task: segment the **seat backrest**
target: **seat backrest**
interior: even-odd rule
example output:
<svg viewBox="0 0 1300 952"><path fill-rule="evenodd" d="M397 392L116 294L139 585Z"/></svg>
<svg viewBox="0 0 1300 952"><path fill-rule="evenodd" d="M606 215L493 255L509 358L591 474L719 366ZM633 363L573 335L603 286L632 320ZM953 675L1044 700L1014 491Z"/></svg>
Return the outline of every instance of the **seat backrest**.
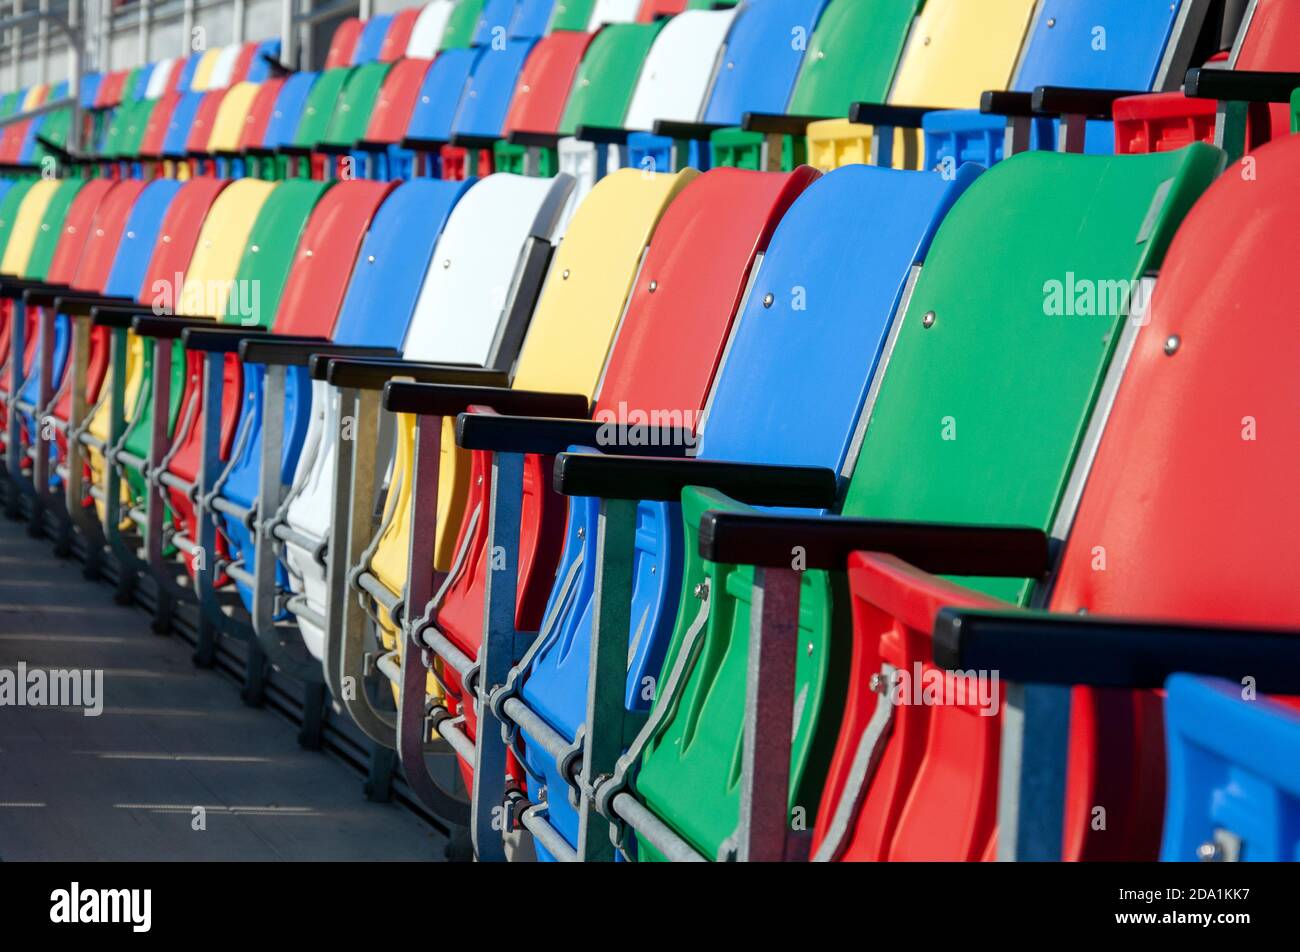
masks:
<svg viewBox="0 0 1300 952"><path fill-rule="evenodd" d="M47 212L52 204L65 209L71 200L65 189L65 182L43 179L31 187L23 197L13 223L3 259L0 259L0 272L21 277L31 276L38 277L44 272L33 275L30 264L42 235L42 225L46 224Z"/></svg>
<svg viewBox="0 0 1300 952"><path fill-rule="evenodd" d="M439 54L425 75L411 118L407 133L412 137L445 141L450 138L452 127L478 54L474 49L451 49Z"/></svg>
<svg viewBox="0 0 1300 952"><path fill-rule="evenodd" d="M109 189L98 203L91 221L85 231L85 240L69 277L61 278L62 282L76 288L100 293L104 290L116 257L123 247L123 235L136 202L146 187L146 183L137 179L124 179ZM129 292L133 297L138 285ZM56 257L64 252L62 248Z"/></svg>
<svg viewBox="0 0 1300 952"><path fill-rule="evenodd" d="M230 183L215 200L205 219L178 295L173 304L176 314L217 318L224 313L236 272L255 221L263 205L275 187L275 183L253 178L245 178Z"/></svg>
<svg viewBox="0 0 1300 952"><path fill-rule="evenodd" d="M144 98L144 92L148 85L153 68L152 64L147 64L129 71L123 87L123 102L138 101Z"/></svg>
<svg viewBox="0 0 1300 952"><path fill-rule="evenodd" d="M483 366L496 366L498 344L506 315L510 288L530 238L552 241L573 180L564 175L551 180L497 172L478 181L459 199L438 239L432 265L425 276L403 346L403 354L411 360L437 360ZM492 229L482 228L485 221L493 222Z"/></svg>
<svg viewBox="0 0 1300 952"><path fill-rule="evenodd" d="M451 211L469 186L466 182L419 179L404 183L390 193L374 217L362 246L332 338L342 344L401 347L438 239Z"/></svg>
<svg viewBox="0 0 1300 952"><path fill-rule="evenodd" d="M1189 207L1219 171L1223 153L1198 144L1179 152L1141 156L1078 156L1034 151L993 167L949 214L918 280L872 412L844 508L846 514L875 518L1052 529L1077 451L1129 310L1122 295L1159 263L1174 231ZM1011 602L1024 601L1032 585L1027 580L972 580L975 589ZM990 267L989 248L998 248L1016 267ZM912 478L874 460L907 459Z"/></svg>
<svg viewBox="0 0 1300 952"><path fill-rule="evenodd" d="M1037 0L987 0L976 5L962 0L927 0L911 33L888 99L894 104L949 108L978 108L983 91L1008 89Z"/></svg>
<svg viewBox="0 0 1300 952"><path fill-rule="evenodd" d="M546 35L548 26L556 0L519 0L514 19L511 25L510 36L517 38L529 38L538 39Z"/></svg>
<svg viewBox="0 0 1300 952"><path fill-rule="evenodd" d="M363 25L361 19L350 17L341 22L333 34L323 67L324 72L352 65L354 52L363 30Z"/></svg>
<svg viewBox="0 0 1300 952"><path fill-rule="evenodd" d="M617 24L604 27L593 38L578 69L559 128L562 134L571 135L581 125L612 127L622 126L644 62L662 27L662 23L648 24Z"/></svg>
<svg viewBox="0 0 1300 952"><path fill-rule="evenodd" d="M44 277L47 282L54 284L70 284L75 276L101 206L115 183L108 179L96 179L85 183L76 193L61 222L51 224L53 229L57 229L59 236Z"/></svg>
<svg viewBox="0 0 1300 952"><path fill-rule="evenodd" d="M106 294L143 300L143 282L166 214L173 199L182 187L182 182L172 179L157 179L147 185L137 180L121 183L121 195L128 198L135 185L143 186L131 206L108 271L101 284L96 284L94 269L83 266L75 286L91 290L101 290ZM100 241L111 237L106 233L102 240L95 235L96 248ZM117 189L108 202L118 199Z"/></svg>
<svg viewBox="0 0 1300 952"><path fill-rule="evenodd" d="M648 23L660 18L674 16L684 11L687 5L687 0L641 0L636 17L636 23Z"/></svg>
<svg viewBox="0 0 1300 952"><path fill-rule="evenodd" d="M55 255L55 251L64 233L64 221L86 182L76 178L67 178L55 183L56 187L49 197L31 243L31 250L23 276L32 280L43 280Z"/></svg>
<svg viewBox="0 0 1300 952"><path fill-rule="evenodd" d="M243 79L252 82L264 82L271 77L271 66L267 59L279 62L281 54L281 42L278 38L264 41L256 47L253 58Z"/></svg>
<svg viewBox="0 0 1300 952"><path fill-rule="evenodd" d="M405 137L426 74L432 64L432 60L404 58L393 64L374 103L373 110L365 130L364 139L377 142L398 143Z"/></svg>
<svg viewBox="0 0 1300 952"><path fill-rule="evenodd" d="M439 50L464 49L468 48L473 44L477 31L485 0L455 0L454 8L446 23Z"/></svg>
<svg viewBox="0 0 1300 952"><path fill-rule="evenodd" d="M337 104L353 72L353 66L333 69L328 69L318 75L307 96L292 142L295 147L313 148L325 140Z"/></svg>
<svg viewBox="0 0 1300 952"><path fill-rule="evenodd" d="M321 143L339 146L350 146L363 138L377 99L391 66L387 63L370 62L352 69Z"/></svg>
<svg viewBox="0 0 1300 952"><path fill-rule="evenodd" d="M160 154L164 156L183 156L186 151L186 143L191 133L193 121L205 97L205 93L195 92L184 92L176 102L171 112L163 140Z"/></svg>
<svg viewBox="0 0 1300 952"><path fill-rule="evenodd" d="M594 396L612 342L647 247L663 213L679 192L699 174L691 168L674 175L645 173L624 168L606 177L583 199L566 230L565 237L555 255L523 345L515 373L515 388Z"/></svg>
<svg viewBox="0 0 1300 952"><path fill-rule="evenodd" d="M412 58L432 59L439 51L444 33L455 6L451 0L431 0L420 9L409 39L405 55Z"/></svg>
<svg viewBox="0 0 1300 952"><path fill-rule="evenodd" d="M920 5L920 0L832 0L813 34L789 103L789 112L798 116L845 116L854 102L882 103L889 94L889 87ZM861 56L862 49L870 49L872 56Z"/></svg>
<svg viewBox="0 0 1300 952"><path fill-rule="evenodd" d="M203 52L192 75L189 87L191 91L200 92L206 92L214 88L211 81L218 61L222 54L224 48L219 47Z"/></svg>
<svg viewBox="0 0 1300 952"><path fill-rule="evenodd" d="M265 148L273 149L283 145L292 144L312 89L319 75L312 72L300 72L291 75L285 80L275 103L262 143Z"/></svg>
<svg viewBox="0 0 1300 952"><path fill-rule="evenodd" d="M780 113L785 111L809 40L829 0L749 0L738 11L727 38L721 62L703 117L706 123L738 125L746 112Z"/></svg>
<svg viewBox="0 0 1300 952"><path fill-rule="evenodd" d="M388 14L380 14L372 17L364 23L362 31L354 48L351 63L358 66L376 62L392 22L392 16Z"/></svg>
<svg viewBox="0 0 1300 952"><path fill-rule="evenodd" d="M97 88L94 104L94 108L107 108L118 104L121 100L122 89L127 75L126 71L115 71L104 74Z"/></svg>
<svg viewBox="0 0 1300 952"><path fill-rule="evenodd" d="M553 132L558 128L580 64L593 38L590 34L575 32L558 32L539 40L533 48L520 73L503 126L505 134L512 131Z"/></svg>
<svg viewBox="0 0 1300 952"><path fill-rule="evenodd" d="M397 183L384 183L357 179L339 182L327 191L317 203L295 253L291 271L280 300L273 327L278 334L330 336L363 240L376 211Z"/></svg>
<svg viewBox="0 0 1300 952"><path fill-rule="evenodd" d="M250 80L248 74L255 59L259 54L260 46L259 42L247 42L240 45L231 73L230 80L231 85L243 82L257 80Z"/></svg>
<svg viewBox="0 0 1300 952"><path fill-rule="evenodd" d="M235 67L243 50L243 44L231 44L222 48L219 55L214 64L208 85L208 89L224 89L232 85Z"/></svg>
<svg viewBox="0 0 1300 952"><path fill-rule="evenodd" d="M377 57L380 62L394 63L406 56L412 33L422 10L417 7L410 7L395 13L382 43Z"/></svg>
<svg viewBox="0 0 1300 952"><path fill-rule="evenodd" d="M24 179L17 181L8 181L0 183L0 188L5 189L0 195L0 272L15 276L21 273L21 266L11 270L10 265L18 260L9 258L10 249L20 218L27 219L21 212L27 196L39 180L35 179ZM30 248L23 251L23 266Z"/></svg>
<svg viewBox="0 0 1300 952"><path fill-rule="evenodd" d="M1237 47L1234 51L1233 68L1254 71L1300 71L1300 7L1285 0L1258 0L1251 9L1249 18L1243 21ZM1269 108L1273 138L1287 135L1291 126L1287 104L1271 104Z"/></svg>
<svg viewBox="0 0 1300 952"><path fill-rule="evenodd" d="M175 92L167 92L157 100L147 122L140 142L139 153L143 156L158 156L162 154L167 134L176 109L183 98L183 94Z"/></svg>
<svg viewBox="0 0 1300 952"><path fill-rule="evenodd" d="M587 28L589 30L595 30L604 25L620 23L630 23L636 20L640 0L596 0L591 6Z"/></svg>
<svg viewBox="0 0 1300 952"><path fill-rule="evenodd" d="M197 109L192 117L190 133L185 142L186 152L206 152L223 101L227 94L226 89L215 89L203 94Z"/></svg>
<svg viewBox="0 0 1300 952"><path fill-rule="evenodd" d="M306 179L289 179L279 183L266 199L249 234L236 270L236 285L227 299L225 311L220 316L220 321L247 327L269 327L275 315L301 236L316 205L332 183Z"/></svg>
<svg viewBox="0 0 1300 952"><path fill-rule="evenodd" d="M168 82L168 91L185 92L191 91L192 79L202 55L197 51L182 59L174 70Z"/></svg>
<svg viewBox="0 0 1300 952"><path fill-rule="evenodd" d="M141 287L139 298L145 304L163 304L175 299L176 289L184 284L185 275L197 244L198 237L209 210L221 192L229 183L224 180L203 176L189 179L176 192L168 206Z"/></svg>
<svg viewBox="0 0 1300 952"><path fill-rule="evenodd" d="M499 48L500 44L510 36L510 28L515 16L518 0L486 0L481 11L475 31L473 41L473 46Z"/></svg>
<svg viewBox="0 0 1300 952"><path fill-rule="evenodd" d="M145 98L152 99L159 99L169 90L174 71L180 68L182 62L181 58L169 58L161 61L155 66L145 90Z"/></svg>
<svg viewBox="0 0 1300 952"><path fill-rule="evenodd" d="M244 150L263 146L281 92L285 82L284 77L268 78L258 85L256 94L245 116L243 129L240 135L238 149Z"/></svg>
<svg viewBox="0 0 1300 952"><path fill-rule="evenodd" d="M736 13L734 9L688 11L670 20L663 26L645 60L625 120L625 127L632 129L651 129L657 119L693 122L700 117L717 65L721 48Z"/></svg>
<svg viewBox="0 0 1300 952"><path fill-rule="evenodd" d="M740 318L704 420L700 454L714 459L821 466L842 472L911 267L925 257L936 226L978 173L974 166L963 166L950 182L937 173L912 173L865 166L849 166L828 173L803 192L776 231Z"/></svg>
<svg viewBox="0 0 1300 952"><path fill-rule="evenodd" d="M244 82L233 85L225 92L214 120L207 146L208 152L238 152L245 132L248 118L259 93L258 84Z"/></svg>
<svg viewBox="0 0 1300 952"><path fill-rule="evenodd" d="M536 41L531 39L508 40L504 49L485 48L481 51L463 95L453 126L455 132L471 135L494 136L500 135L521 70Z"/></svg>
<svg viewBox="0 0 1300 952"><path fill-rule="evenodd" d="M725 168L714 169L692 180L669 206L656 229L600 383L595 412L608 411L623 420L625 408L647 413L694 414L702 410L750 277L755 258L765 250L775 228L790 205L820 174L805 166L787 174L764 173ZM696 417L678 416L690 428Z"/></svg>

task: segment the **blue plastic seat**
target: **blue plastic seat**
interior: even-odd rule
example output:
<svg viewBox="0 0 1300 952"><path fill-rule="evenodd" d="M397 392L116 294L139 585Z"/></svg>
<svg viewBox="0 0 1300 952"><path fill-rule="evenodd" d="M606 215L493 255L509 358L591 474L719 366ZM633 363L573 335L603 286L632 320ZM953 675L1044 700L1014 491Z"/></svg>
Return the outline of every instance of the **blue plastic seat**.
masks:
<svg viewBox="0 0 1300 952"><path fill-rule="evenodd" d="M320 74L315 72L298 72L288 77L279 92L263 141L264 148L274 149L291 144L312 88Z"/></svg>
<svg viewBox="0 0 1300 952"><path fill-rule="evenodd" d="M263 83L270 75L270 65L266 59L269 58L278 61L281 53L281 42L278 38L262 42L259 46L249 67L246 77L246 82Z"/></svg>
<svg viewBox="0 0 1300 952"><path fill-rule="evenodd" d="M473 46L490 48L513 35L512 30L520 0L487 0L480 15L472 42Z"/></svg>
<svg viewBox="0 0 1300 952"><path fill-rule="evenodd" d="M193 122L205 95L201 92L186 92L181 97L174 109L164 140L162 152L164 156L183 156L187 153L186 144L192 130Z"/></svg>
<svg viewBox="0 0 1300 952"><path fill-rule="evenodd" d="M374 16L366 22L353 52L352 65L361 65L378 61L380 51L392 21L392 16L388 14Z"/></svg>
<svg viewBox="0 0 1300 952"><path fill-rule="evenodd" d="M510 30L510 38L525 38L538 39L547 34L547 27L550 21L555 0L518 0L517 9Z"/></svg>
<svg viewBox="0 0 1300 952"><path fill-rule="evenodd" d="M485 48L479 51L453 124L453 132L460 135L491 137L500 136L520 72L535 43L534 39L516 39L507 41L504 49Z"/></svg>

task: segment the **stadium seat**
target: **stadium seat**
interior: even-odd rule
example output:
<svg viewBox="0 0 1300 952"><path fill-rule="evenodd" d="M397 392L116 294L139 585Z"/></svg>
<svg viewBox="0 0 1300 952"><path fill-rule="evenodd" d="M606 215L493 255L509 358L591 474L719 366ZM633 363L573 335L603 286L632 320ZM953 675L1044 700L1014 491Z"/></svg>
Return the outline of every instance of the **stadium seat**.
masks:
<svg viewBox="0 0 1300 952"><path fill-rule="evenodd" d="M452 0L432 0L420 8L418 17L413 27L405 53L405 57L419 59L433 59L441 49L442 40L455 6Z"/></svg>
<svg viewBox="0 0 1300 952"><path fill-rule="evenodd" d="M937 706L912 700L916 686L935 676L927 637L937 607L984 608L1001 603L1026 604L1046 566L1048 545L1094 405L1104 402L1112 354L1123 351L1143 319L1144 275L1156 268L1186 211L1223 166L1221 151L1203 146L1163 157L1110 157L1026 152L1000 164L980 179L945 219L918 278L876 393L839 519L759 517L713 492L691 489L683 496L686 511L719 510L698 520L699 556L683 588L698 580L723 596L695 645L681 622L671 657L712 658L710 643L729 638L724 660L692 668L664 709L672 714L649 738L635 788L651 807L708 856L739 826L742 843L768 857L791 851L789 811L816 817L811 844L814 858L977 860L995 855L997 753L1004 698L993 683L979 701L968 692ZM795 747L768 747L768 760L746 762L747 798L765 800L775 815L740 817L742 724L759 684L745 684L749 608L772 595L781 606L781 621L764 618L759 638L783 624L800 645L821 646L764 685L770 697L799 698ZM898 557L912 556L945 575L972 576L969 592L942 581L912 590ZM763 527L765 555L752 557L724 542L728 515ZM956 369L976 366L1007 384L991 390ZM992 246L990 208L1016 208ZM1005 248L1017 267L990 267L989 247ZM1000 321L964 321L997 300ZM762 795L755 791L788 763L788 777ZM669 782L689 783L696 803L677 797ZM1032 395L1034 414L1007 423ZM1074 274L1110 277L1082 285L1074 292ZM846 548L834 544L855 531L866 533ZM846 562L852 606L843 595ZM874 554L847 559L854 548ZM874 559L880 571L859 571ZM699 803L707 788L712 810ZM891 464L908 459L906 474ZM696 739L682 748L683 730Z"/></svg>

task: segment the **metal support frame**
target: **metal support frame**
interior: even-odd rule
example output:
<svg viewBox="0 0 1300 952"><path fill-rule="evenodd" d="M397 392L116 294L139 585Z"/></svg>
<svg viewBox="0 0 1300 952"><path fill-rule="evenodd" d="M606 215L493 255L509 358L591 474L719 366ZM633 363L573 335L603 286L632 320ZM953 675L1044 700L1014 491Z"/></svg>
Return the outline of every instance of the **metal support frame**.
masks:
<svg viewBox="0 0 1300 952"><path fill-rule="evenodd" d="M89 315L70 315L71 335L69 365L65 375L72 389L66 436L65 504L69 525L80 529L87 542L84 574L88 577L98 577L101 571L106 541L101 523L94 517L93 508L86 505L86 490L81 436L89 424L91 412L88 393L88 380L92 330Z"/></svg>
<svg viewBox="0 0 1300 952"><path fill-rule="evenodd" d="M80 150L81 110L79 94L84 66L84 41L82 31L71 23L48 12L43 8L22 14L20 4L15 3L15 15L0 20L0 31L9 30L14 38L13 47L14 89L19 88L18 68L21 48L21 27L29 23L36 23L47 29L52 26L64 36L71 55L68 83L68 98L54 105L67 104L72 110L72 121L69 128L67 143L68 150L75 154ZM9 117L11 122L38 115L47 110L34 110L19 116Z"/></svg>

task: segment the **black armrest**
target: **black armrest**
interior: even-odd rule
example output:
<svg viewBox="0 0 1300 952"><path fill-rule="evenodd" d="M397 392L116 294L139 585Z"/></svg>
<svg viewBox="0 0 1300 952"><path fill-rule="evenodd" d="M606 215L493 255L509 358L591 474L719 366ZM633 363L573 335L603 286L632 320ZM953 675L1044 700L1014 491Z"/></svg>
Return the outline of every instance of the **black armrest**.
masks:
<svg viewBox="0 0 1300 952"><path fill-rule="evenodd" d="M806 135L808 125L835 117L757 113L745 113L741 127L747 131L765 134L777 134L795 136L802 136Z"/></svg>
<svg viewBox="0 0 1300 952"><path fill-rule="evenodd" d="M954 670L997 670L1003 679L1016 682L1138 689L1160 688L1171 673L1186 673L1234 679L1253 678L1260 692L1300 695L1300 631L1171 623L1022 611L1003 612L945 609L937 616L934 632L934 660L938 666Z"/></svg>
<svg viewBox="0 0 1300 952"><path fill-rule="evenodd" d="M196 161L206 161L215 157L212 153L207 151L193 150L187 150L184 157L189 160Z"/></svg>
<svg viewBox="0 0 1300 952"><path fill-rule="evenodd" d="M557 148L561 136L556 133L551 133L517 130L512 130L507 137L507 141L514 145L526 147L535 147L551 149Z"/></svg>
<svg viewBox="0 0 1300 952"><path fill-rule="evenodd" d="M451 140L451 145L469 150L492 149L502 136L475 135L464 133L453 133Z"/></svg>
<svg viewBox="0 0 1300 952"><path fill-rule="evenodd" d="M1228 101L1267 103L1289 103L1295 90L1300 88L1300 72L1270 72L1195 68L1188 71L1185 80L1184 91L1186 96Z"/></svg>
<svg viewBox="0 0 1300 952"><path fill-rule="evenodd" d="M908 128L921 129L925 115L938 110L928 107L902 106L861 102L856 102L850 107L849 120L855 123L892 128Z"/></svg>
<svg viewBox="0 0 1300 952"><path fill-rule="evenodd" d="M790 567L793 550L798 546L807 569L844 569L850 554L860 550L892 554L932 574L990 577L1039 578L1050 567L1048 538L1037 529L992 527L846 518L834 516L811 517L719 511L710 511L702 519L699 543L700 555L711 562L772 567Z"/></svg>
<svg viewBox="0 0 1300 952"><path fill-rule="evenodd" d="M37 142L41 145L60 162L66 164L71 164L79 160L68 149L53 142L44 136L38 134L36 137Z"/></svg>
<svg viewBox="0 0 1300 952"><path fill-rule="evenodd" d="M504 386L443 384L423 382L411 383L393 381L384 386L383 407L392 412L436 416L456 416L475 406L488 406L502 414L522 416L565 417L586 418L591 410L586 396L515 390Z"/></svg>
<svg viewBox="0 0 1300 952"><path fill-rule="evenodd" d="M556 457L553 486L562 495L655 501L679 501L683 489L689 486L711 487L750 505L824 508L835 505L839 481L833 471L817 467L773 466L691 459L673 459L574 453L564 453Z"/></svg>
<svg viewBox="0 0 1300 952"><path fill-rule="evenodd" d="M631 132L622 128L585 125L579 125L574 135L578 140L607 145L625 145Z"/></svg>
<svg viewBox="0 0 1300 952"><path fill-rule="evenodd" d="M1055 117L1070 115L1081 115L1089 119L1108 120L1113 119L1113 105L1116 99L1146 94L1150 91L1132 91L1049 86L1040 86L1035 89L1032 98L1032 108L1035 115Z"/></svg>
<svg viewBox="0 0 1300 952"><path fill-rule="evenodd" d="M130 298L94 295L91 291L83 294L73 288L53 298L51 305L57 312L71 316L89 316L94 307L118 307L131 305L135 302ZM34 298L43 298L43 295L33 293Z"/></svg>
<svg viewBox="0 0 1300 952"><path fill-rule="evenodd" d="M130 329L136 317L156 317L160 316L158 311L150 307L129 304L104 307L96 306L91 308L90 314L92 322L97 326Z"/></svg>
<svg viewBox="0 0 1300 952"><path fill-rule="evenodd" d="M273 148L269 148L257 146L249 146L244 150L244 154L249 157L255 157L260 158L271 157L277 154L277 150Z"/></svg>
<svg viewBox="0 0 1300 952"><path fill-rule="evenodd" d="M348 144L330 143L322 142L315 147L315 152L326 155L347 155L351 153L352 149L352 145Z"/></svg>
<svg viewBox="0 0 1300 952"><path fill-rule="evenodd" d="M215 319L204 317L184 317L172 315L159 316L151 313L147 316L138 314L132 321L132 329L137 335L161 339L180 339L187 329L209 330L222 327Z"/></svg>
<svg viewBox="0 0 1300 952"><path fill-rule="evenodd" d="M395 378L407 377L422 382L480 385L487 387L507 386L510 380L504 372L478 367L469 367L462 365L407 361L400 359L359 359L330 357L324 377L331 385L346 388L372 390L382 390Z"/></svg>
<svg viewBox="0 0 1300 952"><path fill-rule="evenodd" d="M621 440L622 431L605 423L590 420L513 416L473 413L463 413L457 417L456 444L464 449L556 455L576 446L588 446L627 455L686 456L695 444L694 432L673 428L647 428L635 433L637 445Z"/></svg>
<svg viewBox="0 0 1300 952"><path fill-rule="evenodd" d="M439 151L442 146L446 144L446 140L417 137L406 137L401 142L401 148L423 153L430 153Z"/></svg>
<svg viewBox="0 0 1300 952"><path fill-rule="evenodd" d="M181 336L184 345L187 349L212 353L223 353L238 354L241 345L251 337L270 336L270 332L259 328L243 328L214 324L200 327L191 326L184 329ZM280 336L275 339L292 343L305 344L328 345L328 339L306 336Z"/></svg>
<svg viewBox="0 0 1300 952"><path fill-rule="evenodd" d="M301 343L271 336L264 340L256 338L244 338L239 345L240 358L245 362L258 364L306 366L313 355L372 357L395 357L400 355L396 349L388 347L338 345L327 343Z"/></svg>
<svg viewBox="0 0 1300 952"><path fill-rule="evenodd" d="M707 141L714 132L728 127L722 124L683 122L659 119L654 123L654 131L656 135L668 137L678 140Z"/></svg>
<svg viewBox="0 0 1300 952"><path fill-rule="evenodd" d="M1025 92L1003 91L986 91L981 95L980 109L981 113L1011 117L1030 117L1034 115L1033 102L1033 94Z"/></svg>
<svg viewBox="0 0 1300 952"><path fill-rule="evenodd" d="M16 300L22 300L28 291L37 291L49 289L66 289L65 285L51 285L41 280L37 280L6 276L0 280L0 297Z"/></svg>
<svg viewBox="0 0 1300 952"><path fill-rule="evenodd" d="M388 143L365 139L360 139L351 147L356 151L378 154L386 152L392 143Z"/></svg>
<svg viewBox="0 0 1300 952"><path fill-rule="evenodd" d="M313 148L294 144L287 144L277 147L276 152L281 155L289 157L308 157L314 152Z"/></svg>

